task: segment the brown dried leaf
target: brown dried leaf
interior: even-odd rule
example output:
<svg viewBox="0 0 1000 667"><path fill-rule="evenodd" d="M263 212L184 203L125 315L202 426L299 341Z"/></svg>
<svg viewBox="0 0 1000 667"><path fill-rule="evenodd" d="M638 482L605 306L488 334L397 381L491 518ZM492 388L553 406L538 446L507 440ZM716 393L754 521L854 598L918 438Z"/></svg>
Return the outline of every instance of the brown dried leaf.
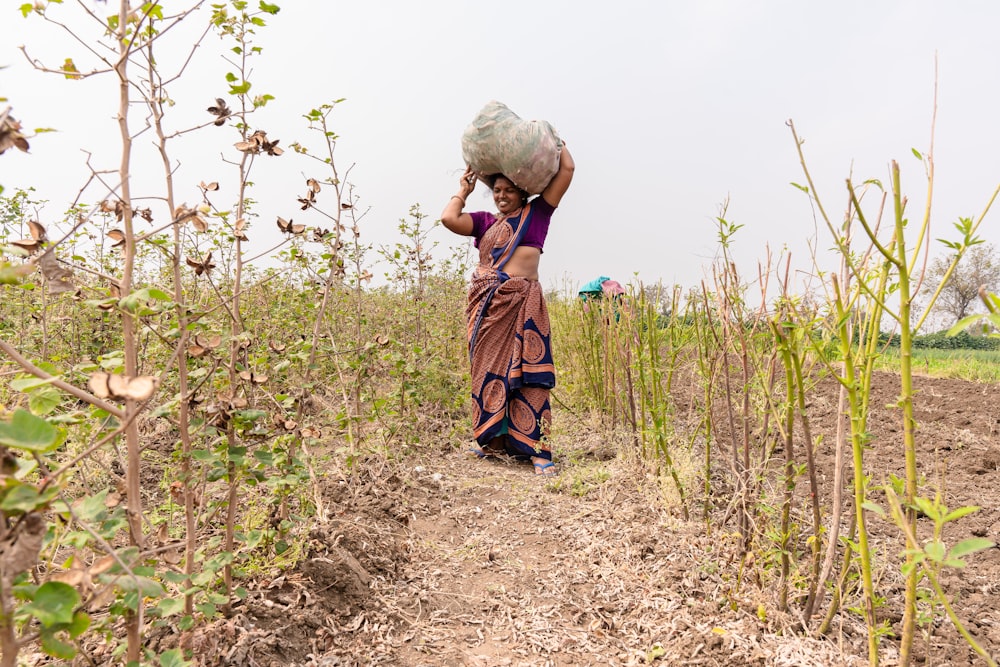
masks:
<svg viewBox="0 0 1000 667"><path fill-rule="evenodd" d="M200 333L196 335L195 339L198 344L208 349L216 349L221 343L221 336L217 334L208 335Z"/></svg>
<svg viewBox="0 0 1000 667"><path fill-rule="evenodd" d="M30 220L28 223L30 233L33 238L38 241L42 241L46 240L46 229L42 224L35 220Z"/></svg>
<svg viewBox="0 0 1000 667"><path fill-rule="evenodd" d="M91 392L99 398L109 398L111 395L108 385L108 380L109 374L105 372L95 372L88 378L88 387Z"/></svg>
<svg viewBox="0 0 1000 667"><path fill-rule="evenodd" d="M48 283L49 293L53 295L64 293L70 291L75 291L76 288L73 283L73 272L68 268L61 265L55 255L52 249L42 254L38 262L42 272Z"/></svg>
<svg viewBox="0 0 1000 667"><path fill-rule="evenodd" d="M290 233L296 235L301 234L305 231L306 227L304 224L294 224L292 219L286 220L278 215L277 220L278 229L284 233Z"/></svg>
<svg viewBox="0 0 1000 667"><path fill-rule="evenodd" d="M249 240L245 233L245 228L247 223L244 218L240 218L235 222L234 229L234 236L241 240Z"/></svg>
<svg viewBox="0 0 1000 667"><path fill-rule="evenodd" d="M219 188L219 184L216 182L211 182L206 184L203 180L199 184L200 188L205 191L217 191Z"/></svg>
<svg viewBox="0 0 1000 667"><path fill-rule="evenodd" d="M108 571L116 564L116 560L113 555L108 554L97 560L90 566L89 572L93 577Z"/></svg>
<svg viewBox="0 0 1000 667"><path fill-rule="evenodd" d="M192 224L198 232L206 232L208 229L208 225L207 221L198 214L195 214L190 217Z"/></svg>
<svg viewBox="0 0 1000 667"><path fill-rule="evenodd" d="M308 178L306 182L308 188L314 193L320 192L321 188L319 182L312 178Z"/></svg>
<svg viewBox="0 0 1000 667"><path fill-rule="evenodd" d="M141 376L131 377L99 371L91 374L88 380L88 387L92 393L100 398L106 398L129 399L143 401L151 397L158 384L158 379L151 376Z"/></svg>
<svg viewBox="0 0 1000 667"><path fill-rule="evenodd" d="M186 264L194 269L196 275L201 275L209 272L216 266L212 262L212 253L210 250L200 261L191 259L190 257L185 258Z"/></svg>
<svg viewBox="0 0 1000 667"><path fill-rule="evenodd" d="M26 251L30 254L32 254L40 248L40 243L34 239L20 239L9 243L12 245Z"/></svg>
<svg viewBox="0 0 1000 667"><path fill-rule="evenodd" d="M48 581L54 581L67 584L73 587L77 587L87 583L89 588L89 583L86 571L78 568L58 571L48 577Z"/></svg>
<svg viewBox="0 0 1000 667"><path fill-rule="evenodd" d="M107 232L107 236L115 242L111 247L113 248L125 245L126 238L124 232L118 229L112 229Z"/></svg>
<svg viewBox="0 0 1000 667"><path fill-rule="evenodd" d="M21 124L9 115L10 107L7 107L4 111L0 112L0 154L3 154L9 147L15 147L24 152L29 151L29 144L21 132Z"/></svg>
<svg viewBox="0 0 1000 667"><path fill-rule="evenodd" d="M215 105L207 108L207 111L217 117L213 124L216 126L221 126L225 124L226 118L230 116L231 112L225 100L221 98L216 98Z"/></svg>

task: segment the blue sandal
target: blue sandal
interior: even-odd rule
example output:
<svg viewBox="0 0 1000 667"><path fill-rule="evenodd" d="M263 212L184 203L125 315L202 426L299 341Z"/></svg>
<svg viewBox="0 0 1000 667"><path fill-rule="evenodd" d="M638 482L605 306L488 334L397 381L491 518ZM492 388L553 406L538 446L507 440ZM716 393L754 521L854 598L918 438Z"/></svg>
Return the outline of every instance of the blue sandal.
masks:
<svg viewBox="0 0 1000 667"><path fill-rule="evenodd" d="M536 476L550 477L558 475L558 471L554 469L555 464L551 461L547 461L543 463L533 463ZM547 470L552 469L551 472Z"/></svg>

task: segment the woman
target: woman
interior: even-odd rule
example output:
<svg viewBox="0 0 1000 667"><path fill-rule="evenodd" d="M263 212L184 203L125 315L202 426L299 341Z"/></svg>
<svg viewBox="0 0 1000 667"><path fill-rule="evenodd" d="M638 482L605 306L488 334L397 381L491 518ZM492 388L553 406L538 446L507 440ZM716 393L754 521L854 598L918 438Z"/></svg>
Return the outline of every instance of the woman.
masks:
<svg viewBox="0 0 1000 667"><path fill-rule="evenodd" d="M467 310L472 386L474 435L478 445L470 451L481 458L503 453L533 462L536 475L552 475L556 473L547 439L550 421L549 391L555 384L548 314L537 272L551 216L570 184L576 166L564 144L561 150L559 170L541 194L532 200L509 179L499 173L488 179L498 213L463 212L468 196L475 190L476 176L469 167L461 177L459 193L452 196L441 215L442 224L454 233L475 237L480 256L469 290Z"/></svg>

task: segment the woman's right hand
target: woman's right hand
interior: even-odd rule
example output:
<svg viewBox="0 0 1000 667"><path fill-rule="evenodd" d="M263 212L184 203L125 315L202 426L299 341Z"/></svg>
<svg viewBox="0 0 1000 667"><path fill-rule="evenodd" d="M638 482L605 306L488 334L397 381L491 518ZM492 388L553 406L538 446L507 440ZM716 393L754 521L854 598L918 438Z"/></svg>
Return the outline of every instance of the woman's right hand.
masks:
<svg viewBox="0 0 1000 667"><path fill-rule="evenodd" d="M460 180L460 191L463 197L466 197L473 192L476 186L476 175L470 166L467 167Z"/></svg>

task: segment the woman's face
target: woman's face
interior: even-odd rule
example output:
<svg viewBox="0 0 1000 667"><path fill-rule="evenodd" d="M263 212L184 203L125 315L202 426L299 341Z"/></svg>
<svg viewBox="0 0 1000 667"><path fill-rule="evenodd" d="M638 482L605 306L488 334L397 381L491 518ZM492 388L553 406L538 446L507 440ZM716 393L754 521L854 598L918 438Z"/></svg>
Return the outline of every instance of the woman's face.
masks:
<svg viewBox="0 0 1000 667"><path fill-rule="evenodd" d="M494 184L493 191L493 198L499 212L504 214L508 214L514 212L522 206L522 193L512 182L503 177L497 177Z"/></svg>

